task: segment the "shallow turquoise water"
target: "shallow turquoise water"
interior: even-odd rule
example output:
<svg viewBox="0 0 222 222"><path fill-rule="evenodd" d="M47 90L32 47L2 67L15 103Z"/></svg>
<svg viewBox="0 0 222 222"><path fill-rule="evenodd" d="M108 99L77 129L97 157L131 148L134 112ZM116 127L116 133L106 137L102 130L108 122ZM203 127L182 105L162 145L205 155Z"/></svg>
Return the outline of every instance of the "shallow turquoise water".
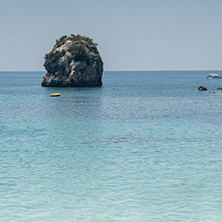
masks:
<svg viewBox="0 0 222 222"><path fill-rule="evenodd" d="M105 72L103 80L104 86L99 88L42 88L40 84L44 72L29 72L0 73L0 210L0 221L91 221L100 222L126 221L157 222L168 221L209 222L222 221L222 118L222 93L214 90L222 85L222 80L207 80L206 76L209 72L203 71L175 72ZM197 88L201 85L207 86L211 92L198 92ZM52 98L49 94L60 91L61 97Z"/></svg>

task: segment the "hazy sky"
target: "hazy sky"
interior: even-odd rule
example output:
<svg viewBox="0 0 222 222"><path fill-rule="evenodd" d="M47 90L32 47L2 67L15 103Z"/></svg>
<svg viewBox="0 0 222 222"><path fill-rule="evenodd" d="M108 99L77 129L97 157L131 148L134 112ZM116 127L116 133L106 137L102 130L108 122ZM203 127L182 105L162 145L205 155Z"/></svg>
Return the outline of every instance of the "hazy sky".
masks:
<svg viewBox="0 0 222 222"><path fill-rule="evenodd" d="M103 59L106 70L191 70L196 69L203 70L207 69L222 70L222 0L0 0L0 71L43 71L44 55L51 50L57 38L63 35L76 34L86 35L92 38L99 44L98 47Z"/></svg>

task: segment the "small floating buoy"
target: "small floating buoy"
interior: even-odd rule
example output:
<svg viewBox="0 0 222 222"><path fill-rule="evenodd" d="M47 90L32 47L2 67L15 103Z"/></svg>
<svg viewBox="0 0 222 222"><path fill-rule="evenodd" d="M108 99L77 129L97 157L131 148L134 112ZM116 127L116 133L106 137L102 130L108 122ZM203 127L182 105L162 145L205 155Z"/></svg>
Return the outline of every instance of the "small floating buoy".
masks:
<svg viewBox="0 0 222 222"><path fill-rule="evenodd" d="M52 96L50 97L56 97L60 96L60 93L55 93L50 95Z"/></svg>
<svg viewBox="0 0 222 222"><path fill-rule="evenodd" d="M67 96L67 94L64 95Z"/></svg>

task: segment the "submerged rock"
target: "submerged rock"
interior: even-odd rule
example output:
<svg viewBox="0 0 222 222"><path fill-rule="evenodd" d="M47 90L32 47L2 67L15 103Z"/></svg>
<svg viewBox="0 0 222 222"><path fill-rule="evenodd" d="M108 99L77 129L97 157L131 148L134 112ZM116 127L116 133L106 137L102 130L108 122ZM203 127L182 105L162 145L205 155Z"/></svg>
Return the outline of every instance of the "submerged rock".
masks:
<svg viewBox="0 0 222 222"><path fill-rule="evenodd" d="M77 35L77 36L72 34L70 37L64 36L57 40L51 52L45 55L45 61L44 66L47 71L46 75L43 78L41 85L48 87L62 87L95 86L102 86L103 63L97 48L97 44L92 42L94 41L88 37Z"/></svg>
<svg viewBox="0 0 222 222"><path fill-rule="evenodd" d="M197 89L200 91L207 91L207 88L202 86L201 86Z"/></svg>

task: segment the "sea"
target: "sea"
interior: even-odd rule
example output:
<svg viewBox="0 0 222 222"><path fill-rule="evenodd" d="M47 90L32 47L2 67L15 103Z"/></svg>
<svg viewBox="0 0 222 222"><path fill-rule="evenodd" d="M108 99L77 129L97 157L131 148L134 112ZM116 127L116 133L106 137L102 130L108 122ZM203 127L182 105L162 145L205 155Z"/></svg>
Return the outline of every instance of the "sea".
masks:
<svg viewBox="0 0 222 222"><path fill-rule="evenodd" d="M222 79L206 79L209 73L222 73L220 69L219 71L105 71L103 75L103 87L65 88L49 88L41 87L41 81L46 72L0 72L0 222L133 222L222 222L222 92L216 88L222 87ZM200 85L207 87L208 91L197 91ZM51 97L51 93L60 93L61 97Z"/></svg>

